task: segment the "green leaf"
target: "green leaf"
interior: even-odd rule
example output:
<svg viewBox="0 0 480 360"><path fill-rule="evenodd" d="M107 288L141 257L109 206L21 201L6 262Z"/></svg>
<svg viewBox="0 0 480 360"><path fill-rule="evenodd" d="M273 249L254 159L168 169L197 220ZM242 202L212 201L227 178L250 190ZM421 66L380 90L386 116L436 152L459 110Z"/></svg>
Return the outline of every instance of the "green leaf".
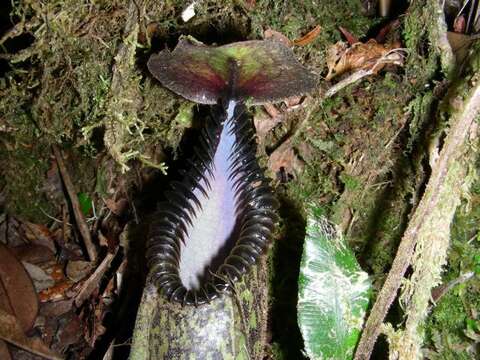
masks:
<svg viewBox="0 0 480 360"><path fill-rule="evenodd" d="M92 200L87 194L83 193L79 193L77 194L80 205L81 210L84 215L87 216L89 215L92 209Z"/></svg>
<svg viewBox="0 0 480 360"><path fill-rule="evenodd" d="M352 251L347 247L343 238L336 228L323 217L317 209L312 209L307 220L307 232L303 252L299 280L299 298L297 308L299 325L304 341L306 353L312 359L333 359L344 360L353 358L353 354L363 326L365 313L369 303L371 292L371 285L367 273L361 270Z"/></svg>

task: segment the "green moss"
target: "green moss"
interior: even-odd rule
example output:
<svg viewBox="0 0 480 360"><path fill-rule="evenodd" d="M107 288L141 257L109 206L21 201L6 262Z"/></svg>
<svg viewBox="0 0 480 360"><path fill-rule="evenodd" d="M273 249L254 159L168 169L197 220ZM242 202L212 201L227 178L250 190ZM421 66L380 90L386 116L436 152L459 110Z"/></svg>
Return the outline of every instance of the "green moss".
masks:
<svg viewBox="0 0 480 360"><path fill-rule="evenodd" d="M473 346L473 340L467 337L466 333L468 329L474 332L480 332L475 327L475 322L479 320L476 314L480 306L480 280L477 276L465 283L458 285L447 293L433 308L426 325L426 332L427 338L426 347L435 353L437 359L470 359L473 354L466 351ZM478 240L480 217L480 181L477 180L473 186L469 198L457 211L452 229L452 246L449 252L447 268L443 276L443 282L447 283L468 272L478 269L480 254L480 244Z"/></svg>

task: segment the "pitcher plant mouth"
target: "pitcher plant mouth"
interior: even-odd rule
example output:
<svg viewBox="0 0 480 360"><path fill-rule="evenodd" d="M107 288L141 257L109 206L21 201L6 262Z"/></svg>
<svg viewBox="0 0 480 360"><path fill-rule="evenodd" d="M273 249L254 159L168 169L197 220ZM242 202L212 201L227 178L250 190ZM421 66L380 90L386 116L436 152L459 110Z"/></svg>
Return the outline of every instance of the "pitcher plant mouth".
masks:
<svg viewBox="0 0 480 360"><path fill-rule="evenodd" d="M173 52L166 50L150 57L147 68L168 89L190 100L205 104L216 104L199 140L194 160L190 161L182 181L172 183L171 189L165 193L167 201L162 203L152 226L147 250L147 260L152 280L171 301L185 305L200 305L209 302L230 289L256 262L260 256L266 252L277 218L276 211L279 205L256 159L255 134L252 121L247 115L245 103L258 104L280 101L289 97L306 94L315 87L317 78L298 62L290 49L275 41L245 41L217 47L208 47L189 37L182 37Z"/></svg>
<svg viewBox="0 0 480 360"><path fill-rule="evenodd" d="M227 103L213 107L212 115L202 133L199 145L195 150L195 157L181 182L173 182L170 190L166 192L167 201L161 204L151 228L147 254L148 265L153 281L170 301L186 305L199 305L209 302L231 288L250 268L266 250L272 238L272 232L277 219L276 211L278 204L256 159L256 147L252 122L246 113L245 105L232 100Z"/></svg>

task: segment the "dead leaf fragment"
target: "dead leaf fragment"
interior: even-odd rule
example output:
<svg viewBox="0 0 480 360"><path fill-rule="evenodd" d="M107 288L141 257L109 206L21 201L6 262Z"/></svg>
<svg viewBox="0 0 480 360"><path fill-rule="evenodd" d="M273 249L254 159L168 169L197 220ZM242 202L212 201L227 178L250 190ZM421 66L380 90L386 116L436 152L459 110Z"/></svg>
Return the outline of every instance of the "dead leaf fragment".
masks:
<svg viewBox="0 0 480 360"><path fill-rule="evenodd" d="M315 40L317 38L321 31L321 26L317 25L309 32L303 36L297 39L293 40L293 44L297 46L304 46L309 44Z"/></svg>
<svg viewBox="0 0 480 360"><path fill-rule="evenodd" d="M7 344L2 340L0 340L0 359L5 360L12 360Z"/></svg>
<svg viewBox="0 0 480 360"><path fill-rule="evenodd" d="M77 282L81 280L89 275L94 266L95 265L90 262L86 261L80 261L69 261L66 267L66 274L68 278L74 282Z"/></svg>
<svg viewBox="0 0 480 360"><path fill-rule="evenodd" d="M447 32L447 38L450 45L455 56L456 60L458 64L462 64L465 60L468 54L468 50L474 39L472 36L454 32Z"/></svg>
<svg viewBox="0 0 480 360"><path fill-rule="evenodd" d="M25 261L33 264L37 264L46 262L51 261L55 259L54 253L48 248L42 245L27 244L25 245L17 246L10 249L15 256L21 261Z"/></svg>
<svg viewBox="0 0 480 360"><path fill-rule="evenodd" d="M22 262L25 268L33 282L35 288L37 292L39 292L50 287L54 285L55 283L54 279L49 275L40 267L36 265L26 262Z"/></svg>
<svg viewBox="0 0 480 360"><path fill-rule="evenodd" d="M31 330L38 312L38 300L36 292L31 279L22 264L20 263L6 246L0 243L0 288L1 286L0 296L6 296L0 302L0 304L9 303L9 308L2 307L2 310L17 318L21 327L25 332Z"/></svg>
<svg viewBox="0 0 480 360"><path fill-rule="evenodd" d="M22 329L22 327L15 316L11 315L0 309L0 338L18 347L26 350L34 354L45 357L46 359L59 360L63 358L52 351L38 338L30 338L26 337Z"/></svg>
<svg viewBox="0 0 480 360"><path fill-rule="evenodd" d="M253 120L257 135L261 144L265 138L266 134L282 121L283 117L279 112L276 116L272 116L267 113L262 111L258 111L255 115Z"/></svg>
<svg viewBox="0 0 480 360"><path fill-rule="evenodd" d="M112 198L108 198L104 200L104 201L108 209L112 211L115 215L120 216L124 213L127 208L128 210L128 205L129 205L127 200L123 198L116 201Z"/></svg>
<svg viewBox="0 0 480 360"><path fill-rule="evenodd" d="M291 139L288 139L275 150L270 156L268 162L268 168L276 174L282 173L283 172L288 175L295 177L303 171L304 166L304 162L297 157L293 148L292 144Z"/></svg>
<svg viewBox="0 0 480 360"><path fill-rule="evenodd" d="M26 238L33 244L40 245L44 246L48 248L54 253L56 252L53 235L50 231L46 226L36 224L26 221L22 223Z"/></svg>
<svg viewBox="0 0 480 360"><path fill-rule="evenodd" d="M454 20L453 28L454 32L459 33L465 33L466 27L466 20L465 15L461 14Z"/></svg>
<svg viewBox="0 0 480 360"><path fill-rule="evenodd" d="M339 29L341 33L342 33L349 44L349 45L353 45L359 42L359 39L351 33L345 28L340 26Z"/></svg>
<svg viewBox="0 0 480 360"><path fill-rule="evenodd" d="M269 39L281 42L283 44L286 46L291 47L292 45L292 41L282 33L277 31L270 28L269 28L264 31L264 39Z"/></svg>
<svg viewBox="0 0 480 360"><path fill-rule="evenodd" d="M403 50L399 49L393 45L385 45L377 43L373 38L364 43L358 42L349 47L344 42L338 42L331 47L328 52L327 59L328 73L325 80L329 81L336 76L337 76L353 70L366 70L375 74L385 66L390 64L392 65L403 66L404 60Z"/></svg>

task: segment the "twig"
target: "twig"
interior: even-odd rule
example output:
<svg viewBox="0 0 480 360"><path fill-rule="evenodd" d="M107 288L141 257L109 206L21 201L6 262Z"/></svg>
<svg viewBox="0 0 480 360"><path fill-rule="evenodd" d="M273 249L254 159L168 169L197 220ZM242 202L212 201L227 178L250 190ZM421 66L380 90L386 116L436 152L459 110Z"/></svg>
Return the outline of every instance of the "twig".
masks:
<svg viewBox="0 0 480 360"><path fill-rule="evenodd" d="M67 204L63 204L61 207L62 211L62 230L63 242L65 243L67 242L68 234L68 217Z"/></svg>
<svg viewBox="0 0 480 360"><path fill-rule="evenodd" d="M72 204L75 219L80 233L82 237L90 260L95 262L97 259L97 254L95 246L92 241L91 234L82 212L75 188L63 160L62 155L59 149L56 145L52 145L53 152L57 162L58 168L67 192Z"/></svg>
<svg viewBox="0 0 480 360"><path fill-rule="evenodd" d="M440 285L433 289L431 294L432 302L436 303L437 302L447 293L451 290L458 285L466 282L474 277L475 273L473 272L468 272L463 274L462 274L458 277L445 284Z"/></svg>
<svg viewBox="0 0 480 360"><path fill-rule="evenodd" d="M111 263L117 252L117 250L113 253L107 253L107 254L95 271L84 283L82 287L79 292L75 298L75 306L80 307L83 303L92 293L97 287L102 278L107 270L108 270Z"/></svg>

